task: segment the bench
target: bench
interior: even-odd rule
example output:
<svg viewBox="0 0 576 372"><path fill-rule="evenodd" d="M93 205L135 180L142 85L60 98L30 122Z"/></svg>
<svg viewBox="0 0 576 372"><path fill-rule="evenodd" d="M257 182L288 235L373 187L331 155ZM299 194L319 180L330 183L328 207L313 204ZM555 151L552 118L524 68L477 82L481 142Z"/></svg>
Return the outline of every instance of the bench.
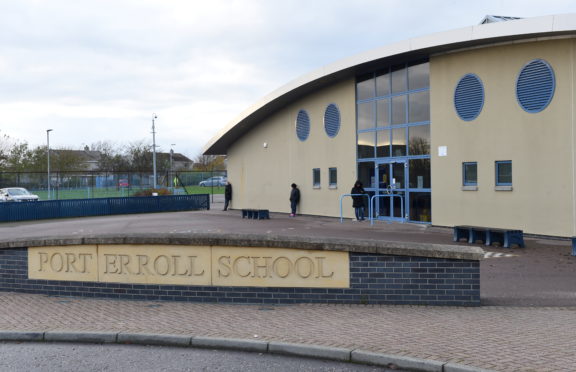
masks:
<svg viewBox="0 0 576 372"><path fill-rule="evenodd" d="M242 218L255 219L259 219L257 220L264 219L270 219L269 214L269 210L261 209L242 209Z"/></svg>
<svg viewBox="0 0 576 372"><path fill-rule="evenodd" d="M500 243L503 248L510 248L513 243L524 249L525 245L523 238L523 231L519 230L495 228L472 226L462 225L464 226L454 226L453 241L459 241L463 238L467 239L468 243L472 244L479 240L486 245L489 246L496 242Z"/></svg>

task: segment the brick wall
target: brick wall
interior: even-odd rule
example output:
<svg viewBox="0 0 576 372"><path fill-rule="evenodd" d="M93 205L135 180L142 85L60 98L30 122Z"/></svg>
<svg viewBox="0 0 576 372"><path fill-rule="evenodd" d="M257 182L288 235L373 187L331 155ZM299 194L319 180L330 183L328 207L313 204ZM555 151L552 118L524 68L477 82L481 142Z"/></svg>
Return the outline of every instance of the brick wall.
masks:
<svg viewBox="0 0 576 372"><path fill-rule="evenodd" d="M350 289L254 287L227 287L129 284L63 281L28 280L27 265L27 248L21 248L0 250L0 291L47 294L48 295L117 298L139 300L157 300L203 302L277 304L308 303L383 304L473 306L480 306L480 278L478 261L435 258L396 256L361 253L350 253Z"/></svg>

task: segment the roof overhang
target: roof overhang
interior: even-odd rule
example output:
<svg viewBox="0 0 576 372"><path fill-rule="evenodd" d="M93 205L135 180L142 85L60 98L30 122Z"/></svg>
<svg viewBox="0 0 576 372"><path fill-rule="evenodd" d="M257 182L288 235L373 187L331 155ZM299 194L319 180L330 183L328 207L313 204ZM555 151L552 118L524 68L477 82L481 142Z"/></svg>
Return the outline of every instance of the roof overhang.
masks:
<svg viewBox="0 0 576 372"><path fill-rule="evenodd" d="M371 50L330 64L294 80L267 95L237 117L208 142L202 152L207 155L226 154L229 147L239 138L271 114L309 93L341 80L375 69L381 65L409 60L429 57L430 55L468 48L486 46L499 43L521 41L528 39L576 35L576 14L564 14L523 19L472 26L410 39Z"/></svg>

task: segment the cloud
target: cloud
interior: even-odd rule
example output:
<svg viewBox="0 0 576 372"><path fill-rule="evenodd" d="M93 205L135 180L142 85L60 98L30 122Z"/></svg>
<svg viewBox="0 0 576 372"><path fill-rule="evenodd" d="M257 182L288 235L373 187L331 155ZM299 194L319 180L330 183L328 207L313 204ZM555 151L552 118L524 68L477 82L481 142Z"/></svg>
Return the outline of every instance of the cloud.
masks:
<svg viewBox="0 0 576 372"><path fill-rule="evenodd" d="M125 142L150 138L151 113L159 114L157 143L165 148L177 142L177 150L194 156L210 138L240 113L271 91L301 75L342 58L392 42L424 34L475 24L486 14L529 16L575 11L576 5L571 1L485 1L481 2L393 0L299 0L281 1L259 0L220 0L200 1L178 0L107 0L89 1L67 0L0 0L0 128L2 132L34 144L44 144L46 128L55 128L51 141L56 146L77 146L102 140Z"/></svg>

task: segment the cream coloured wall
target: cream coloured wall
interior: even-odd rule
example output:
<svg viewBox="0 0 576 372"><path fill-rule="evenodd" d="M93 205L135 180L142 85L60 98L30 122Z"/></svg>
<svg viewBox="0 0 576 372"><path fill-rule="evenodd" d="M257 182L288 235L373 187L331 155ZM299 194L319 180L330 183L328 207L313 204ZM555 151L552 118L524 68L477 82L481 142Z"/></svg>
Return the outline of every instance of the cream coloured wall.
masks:
<svg viewBox="0 0 576 372"><path fill-rule="evenodd" d="M296 183L302 193L298 213L314 215L339 216L339 199L341 194L349 193L356 178L355 84L354 79L348 79L304 97L272 115L236 141L228 150L228 179L233 186L232 208L260 208L278 212L290 213L289 195L291 190L290 183ZM330 138L325 132L323 119L326 107L332 103L336 104L340 110L341 120L341 127L336 137ZM310 134L307 140L302 142L296 136L295 124L297 114L300 109L307 110L311 124ZM328 188L328 171L329 167L337 167L338 185L336 189ZM321 168L321 187L315 190L312 185L312 168ZM350 200L345 200L344 205L345 216L351 217L353 213Z"/></svg>
<svg viewBox="0 0 576 372"><path fill-rule="evenodd" d="M576 41L571 38L494 46L436 56L430 58L431 76L432 224L450 226L464 224L522 229L528 233L562 236L574 236L574 140L574 61ZM517 102L515 92L516 79L522 67L532 59L546 60L553 68L556 80L556 89L551 103L544 111L534 114L526 113ZM482 80L485 92L485 102L481 113L475 120L468 122L461 120L456 114L453 103L454 91L459 79L467 73L474 73ZM495 191L495 162L499 160L512 160L513 191ZM478 165L478 191L462 191L462 162L476 161ZM447 157L438 157L438 146L447 146Z"/></svg>

